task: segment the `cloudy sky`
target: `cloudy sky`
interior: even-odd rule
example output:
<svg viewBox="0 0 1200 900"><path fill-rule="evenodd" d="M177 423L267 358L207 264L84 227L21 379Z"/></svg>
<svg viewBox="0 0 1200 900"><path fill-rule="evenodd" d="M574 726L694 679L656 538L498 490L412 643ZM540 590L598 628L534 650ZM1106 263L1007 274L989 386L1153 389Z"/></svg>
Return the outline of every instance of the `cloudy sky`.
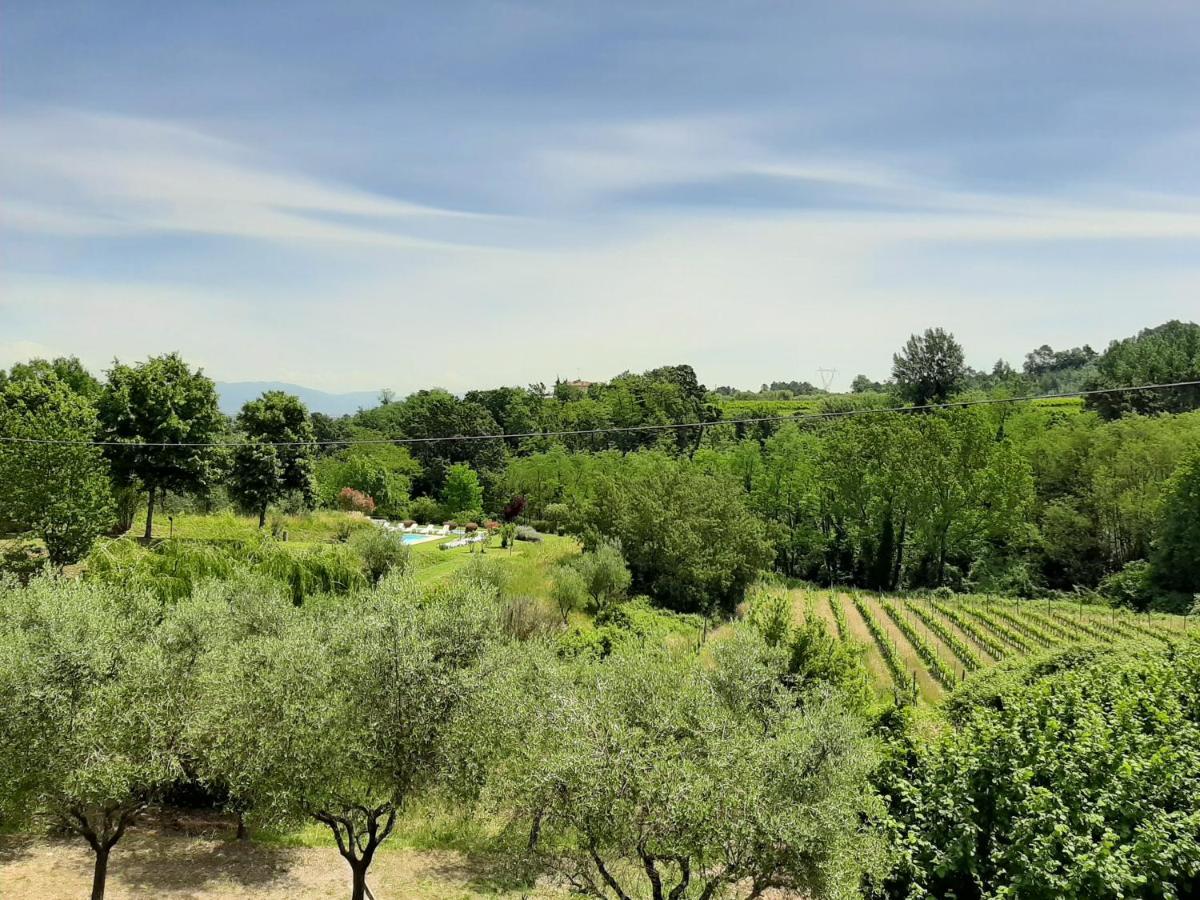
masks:
<svg viewBox="0 0 1200 900"><path fill-rule="evenodd" d="M328 390L471 386L594 377L687 360L707 383L752 386L774 379L817 380L817 367L836 368L843 388L856 372L885 377L891 353L911 331L940 324L958 333L974 366L1020 357L1037 344L1104 343L1169 318L1200 319L1200 7L1193 0L773 2L269 2L0 0L0 365L36 354L76 354L95 367L176 349L220 380L286 380Z"/></svg>

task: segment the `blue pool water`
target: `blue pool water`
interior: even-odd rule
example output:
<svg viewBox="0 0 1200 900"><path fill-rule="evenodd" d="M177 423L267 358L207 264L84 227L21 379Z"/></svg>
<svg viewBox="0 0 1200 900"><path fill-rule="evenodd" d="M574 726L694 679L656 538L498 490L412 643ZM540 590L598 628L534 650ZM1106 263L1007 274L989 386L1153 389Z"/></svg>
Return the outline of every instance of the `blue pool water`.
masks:
<svg viewBox="0 0 1200 900"><path fill-rule="evenodd" d="M408 544L417 543L429 539L429 535L406 534L402 536L403 544Z"/></svg>

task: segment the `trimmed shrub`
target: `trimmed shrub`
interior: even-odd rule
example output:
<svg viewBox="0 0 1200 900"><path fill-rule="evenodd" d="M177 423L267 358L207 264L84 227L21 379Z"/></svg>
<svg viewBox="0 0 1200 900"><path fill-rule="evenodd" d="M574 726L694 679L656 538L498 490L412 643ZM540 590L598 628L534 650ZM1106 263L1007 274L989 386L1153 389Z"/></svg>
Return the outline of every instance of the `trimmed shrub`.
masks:
<svg viewBox="0 0 1200 900"><path fill-rule="evenodd" d="M517 526L515 534L516 540L537 543L543 542L543 536L534 529L528 526Z"/></svg>

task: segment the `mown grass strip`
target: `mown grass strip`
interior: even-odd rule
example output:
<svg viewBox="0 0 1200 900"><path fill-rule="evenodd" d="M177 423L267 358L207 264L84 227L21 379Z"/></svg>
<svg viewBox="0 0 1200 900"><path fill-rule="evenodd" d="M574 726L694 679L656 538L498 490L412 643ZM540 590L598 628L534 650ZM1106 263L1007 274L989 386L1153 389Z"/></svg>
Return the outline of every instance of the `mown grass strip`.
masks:
<svg viewBox="0 0 1200 900"><path fill-rule="evenodd" d="M880 596L880 602L885 612L900 630L924 662L933 676L946 688L952 688L956 682L956 674L949 664L943 660L933 647L895 603Z"/></svg>
<svg viewBox="0 0 1200 900"><path fill-rule="evenodd" d="M833 616L838 634L839 639L843 641L850 640L850 632L843 605L840 599L835 594L831 593L827 595L827 601Z"/></svg>
<svg viewBox="0 0 1200 900"><path fill-rule="evenodd" d="M941 602L936 602L933 607L958 627L997 660L1007 657L1011 652L1007 645L998 640L992 634L977 623L963 615L959 610L947 603Z"/></svg>
<svg viewBox="0 0 1200 900"><path fill-rule="evenodd" d="M963 606L968 615L973 617L999 638L1007 643L1021 653L1030 653L1035 649L1024 636L984 609L981 604L972 604Z"/></svg>
<svg viewBox="0 0 1200 900"><path fill-rule="evenodd" d="M895 684L898 689L915 698L915 686L906 669L898 648L862 597L856 593L851 596L856 608L866 624L892 674Z"/></svg>
<svg viewBox="0 0 1200 900"><path fill-rule="evenodd" d="M941 617L920 603L908 603L906 607L949 647L967 672L974 672L983 667L983 663L979 656L951 629Z"/></svg>

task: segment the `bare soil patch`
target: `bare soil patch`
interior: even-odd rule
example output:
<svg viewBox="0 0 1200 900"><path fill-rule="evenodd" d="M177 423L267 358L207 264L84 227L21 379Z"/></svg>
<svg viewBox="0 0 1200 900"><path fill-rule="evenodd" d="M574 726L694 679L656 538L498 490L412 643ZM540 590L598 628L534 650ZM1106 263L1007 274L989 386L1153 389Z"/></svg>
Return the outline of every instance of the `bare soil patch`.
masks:
<svg viewBox="0 0 1200 900"><path fill-rule="evenodd" d="M278 847L251 841L242 843L224 836L151 827L131 830L114 849L109 870L107 899L167 898L171 900L342 900L350 894L349 868L335 849ZM509 889L498 882L499 863L449 851L418 851L389 847L385 844L372 866L368 883L377 900L408 898L415 900L491 898L556 898L564 895L544 887ZM83 841L40 837L0 836L0 897L27 900L59 900L89 896L94 856Z"/></svg>
<svg viewBox="0 0 1200 900"><path fill-rule="evenodd" d="M894 685L894 680L878 646L854 604L848 596L842 594L837 597L844 610L851 639L867 647L866 664L874 682L885 690L891 689Z"/></svg>

